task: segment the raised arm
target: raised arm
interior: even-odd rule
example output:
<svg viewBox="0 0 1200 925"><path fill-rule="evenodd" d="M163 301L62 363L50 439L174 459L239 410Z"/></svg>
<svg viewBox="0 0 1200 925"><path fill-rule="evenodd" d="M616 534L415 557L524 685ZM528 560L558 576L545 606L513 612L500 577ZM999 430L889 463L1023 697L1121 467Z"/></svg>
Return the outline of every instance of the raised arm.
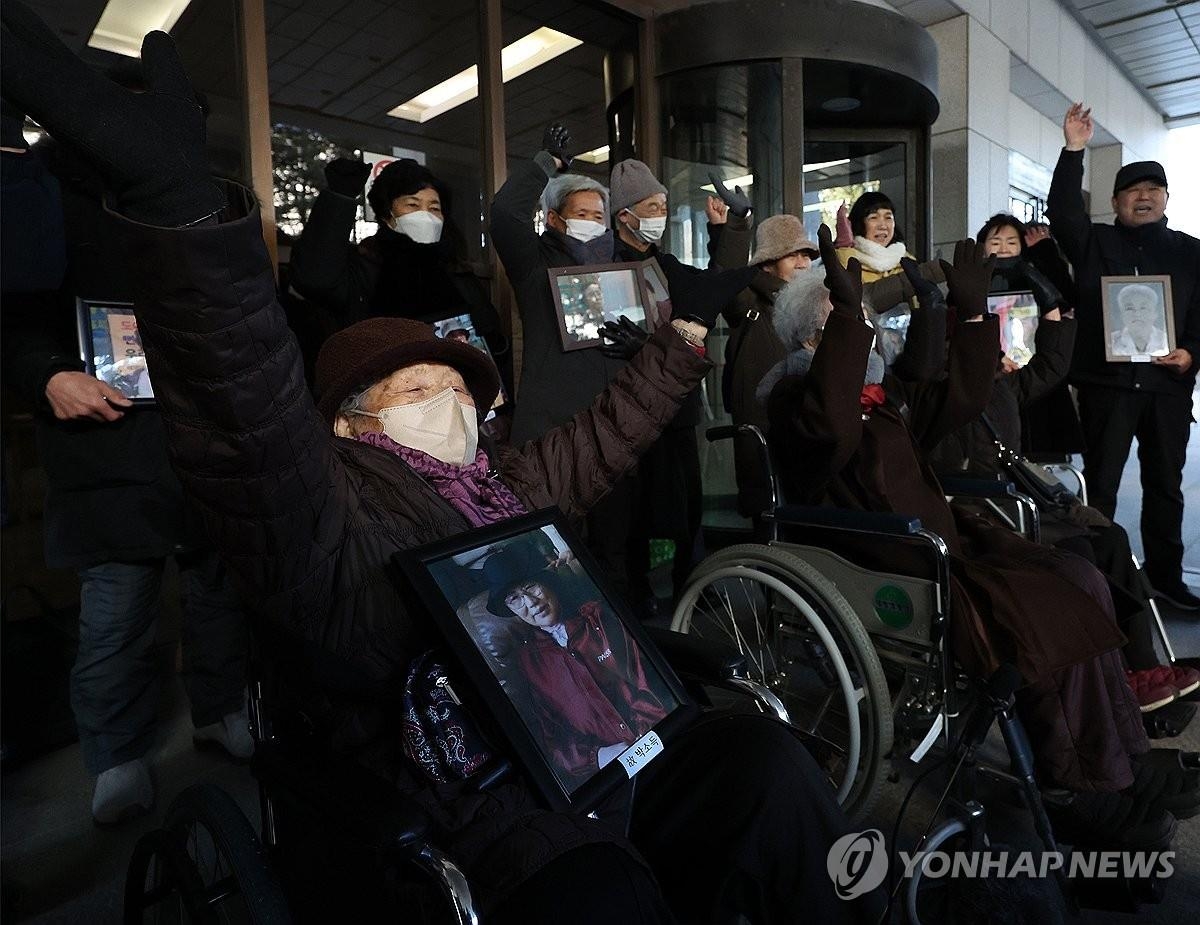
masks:
<svg viewBox="0 0 1200 925"><path fill-rule="evenodd" d="M330 163L325 170L328 187L320 193L309 214L303 230L292 251L289 279L300 294L341 317L357 318L363 314L362 309L372 292L377 278L376 269L364 260L349 239L354 226L359 193L371 168L362 162L339 158Z"/></svg>
<svg viewBox="0 0 1200 925"><path fill-rule="evenodd" d="M938 286L921 275L918 265L908 257L901 260L904 274L917 294L919 309L912 312L903 350L893 363L892 374L901 380L913 382L927 381L939 377L945 368L947 319L945 300Z"/></svg>
<svg viewBox="0 0 1200 925"><path fill-rule="evenodd" d="M532 273L544 269L540 254L540 242L533 223L540 198L550 178L557 172L558 164L554 156L547 151L541 151L531 160L517 165L510 173L505 183L496 194L491 206L490 231L492 242L510 280L515 287Z"/></svg>
<svg viewBox="0 0 1200 925"><path fill-rule="evenodd" d="M331 433L308 398L299 351L275 299L273 275L262 239L261 222L244 191L219 187L210 177L204 150L204 118L170 37L152 31L142 43L142 65L149 91L134 95L99 76L78 60L28 8L8 1L3 7L3 88L59 140L71 143L106 177L129 255L138 321L168 435L172 461L214 541L238 573L264 596L332 578L332 538L344 523L349 485L333 454ZM222 211L234 220L219 222Z"/></svg>
<svg viewBox="0 0 1200 925"><path fill-rule="evenodd" d="M1051 233L1062 247L1071 263L1078 266L1089 245L1091 233L1091 222L1085 206L1082 191L1084 149L1094 134L1094 125L1090 110L1075 102L1069 108L1064 118L1064 145L1054 171L1047 199L1047 204Z"/></svg>

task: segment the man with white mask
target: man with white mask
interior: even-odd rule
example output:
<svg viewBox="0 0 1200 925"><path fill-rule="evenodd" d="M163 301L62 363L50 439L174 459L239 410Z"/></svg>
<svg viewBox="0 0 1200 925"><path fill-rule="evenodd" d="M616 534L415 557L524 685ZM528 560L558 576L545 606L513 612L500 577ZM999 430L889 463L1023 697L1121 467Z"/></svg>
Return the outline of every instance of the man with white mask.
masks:
<svg viewBox="0 0 1200 925"><path fill-rule="evenodd" d="M451 190L425 166L408 158L391 162L378 173L366 195L380 228L358 244L349 243L363 186L372 170L368 163L339 157L325 167L327 186L317 198L291 254L289 281L296 291L321 311L320 324L323 336L363 318L386 316L414 318L430 322L469 313L475 331L486 340L504 372L504 355L508 345L484 280L473 270L452 216Z"/></svg>

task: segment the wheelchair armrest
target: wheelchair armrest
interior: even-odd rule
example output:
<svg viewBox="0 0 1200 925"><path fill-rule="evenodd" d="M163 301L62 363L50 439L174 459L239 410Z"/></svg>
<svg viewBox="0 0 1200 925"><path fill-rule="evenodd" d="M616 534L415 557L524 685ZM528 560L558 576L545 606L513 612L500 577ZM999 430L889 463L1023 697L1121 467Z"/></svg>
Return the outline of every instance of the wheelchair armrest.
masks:
<svg viewBox="0 0 1200 925"><path fill-rule="evenodd" d="M787 505L774 510L773 516L777 523L781 524L900 536L915 536L923 529L919 518L900 514L850 510L826 507Z"/></svg>
<svg viewBox="0 0 1200 925"><path fill-rule="evenodd" d="M399 791L387 781L345 758L317 748L299 755L275 742L257 744L251 764L253 774L271 790L281 791L316 816L331 829L342 833L352 842L377 850L396 850L415 853L424 845L431 823L427 813L410 797Z"/></svg>
<svg viewBox="0 0 1200 925"><path fill-rule="evenodd" d="M722 681L746 668L746 656L735 649L716 641L659 627L645 626L644 630L653 643L661 650L671 666L680 674L714 682Z"/></svg>
<svg viewBox="0 0 1200 925"><path fill-rule="evenodd" d="M949 495L983 498L1015 498L1017 494L1016 487L1012 482L999 478L986 478L957 475L939 475L938 479L945 493Z"/></svg>

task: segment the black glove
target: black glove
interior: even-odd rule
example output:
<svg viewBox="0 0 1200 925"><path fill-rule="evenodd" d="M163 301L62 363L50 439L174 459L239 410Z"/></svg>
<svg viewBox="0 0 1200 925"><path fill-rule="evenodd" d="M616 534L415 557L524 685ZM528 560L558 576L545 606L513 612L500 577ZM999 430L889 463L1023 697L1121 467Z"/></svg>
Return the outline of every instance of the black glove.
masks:
<svg viewBox="0 0 1200 925"><path fill-rule="evenodd" d="M840 262L830 229L823 223L818 230L818 243L825 270L825 284L829 291L833 310L862 321L862 296L863 290L861 266L857 258L851 257L844 268Z"/></svg>
<svg viewBox="0 0 1200 925"><path fill-rule="evenodd" d="M603 341L612 341L612 343L603 342L599 350L604 356L616 359L631 360L642 348L648 338L649 334L622 314L617 322L608 321L600 328L600 335Z"/></svg>
<svg viewBox="0 0 1200 925"><path fill-rule="evenodd" d="M900 259L900 265L914 292L921 306L926 308L936 300L941 300L941 293L937 284L925 278L920 272L919 265L911 258L906 256Z"/></svg>
<svg viewBox="0 0 1200 925"><path fill-rule="evenodd" d="M1022 269L1039 308L1040 314L1044 314L1059 306L1066 307L1066 303L1061 293L1047 277L1029 261L1022 258Z"/></svg>
<svg viewBox="0 0 1200 925"><path fill-rule="evenodd" d="M710 172L709 176L717 195L728 207L731 214L740 217L744 217L750 213L752 207L751 202L740 186L735 186L731 192L715 173Z"/></svg>
<svg viewBox="0 0 1200 925"><path fill-rule="evenodd" d="M0 75L5 95L61 141L71 144L98 169L115 194L120 211L135 221L170 227L187 226L219 211L227 204L223 192L211 178L205 148L205 119L170 36L158 30L143 39L141 65L148 91L140 94L127 91L91 69L76 57L35 14L16 0L6 0L0 10Z"/></svg>
<svg viewBox="0 0 1200 925"><path fill-rule="evenodd" d="M371 172L371 165L359 160L339 157L327 164L324 170L327 186L331 191L347 197L356 198L361 192Z"/></svg>
<svg viewBox="0 0 1200 925"><path fill-rule="evenodd" d="M542 141L542 149L558 159L563 164L562 169L567 171L570 167L573 159L566 152L566 147L570 144L571 136L566 127L560 123L554 123L547 126L544 131Z"/></svg>
<svg viewBox="0 0 1200 925"><path fill-rule="evenodd" d="M992 272L997 258L986 253L985 245L968 238L956 243L953 264L940 260L949 287L949 302L956 310L959 321L975 317L987 312L987 299Z"/></svg>

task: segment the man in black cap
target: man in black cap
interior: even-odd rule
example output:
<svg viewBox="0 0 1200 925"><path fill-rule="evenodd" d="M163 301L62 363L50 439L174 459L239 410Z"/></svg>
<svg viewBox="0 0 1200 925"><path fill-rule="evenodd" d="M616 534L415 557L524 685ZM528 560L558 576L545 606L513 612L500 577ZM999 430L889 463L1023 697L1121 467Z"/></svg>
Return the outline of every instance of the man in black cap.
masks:
<svg viewBox="0 0 1200 925"><path fill-rule="evenodd" d="M1152 160L1127 164L1117 172L1111 204L1116 217L1112 225L1091 223L1082 197L1083 151L1095 131L1090 110L1074 103L1064 119L1065 144L1054 173L1048 199L1051 230L1073 264L1078 291L1078 332L1071 379L1079 388L1079 410L1087 448L1084 459L1091 503L1112 518L1121 477L1133 439L1137 437L1143 494L1141 524L1146 573L1158 596L1185 610L1200 610L1200 599L1188 589L1182 578L1183 546L1181 536L1184 501L1181 484L1191 420L1191 398L1200 352L1200 240L1166 227L1167 179L1162 165ZM1146 363L1106 362L1102 306L1103 276L1169 275L1172 289L1176 347Z"/></svg>

